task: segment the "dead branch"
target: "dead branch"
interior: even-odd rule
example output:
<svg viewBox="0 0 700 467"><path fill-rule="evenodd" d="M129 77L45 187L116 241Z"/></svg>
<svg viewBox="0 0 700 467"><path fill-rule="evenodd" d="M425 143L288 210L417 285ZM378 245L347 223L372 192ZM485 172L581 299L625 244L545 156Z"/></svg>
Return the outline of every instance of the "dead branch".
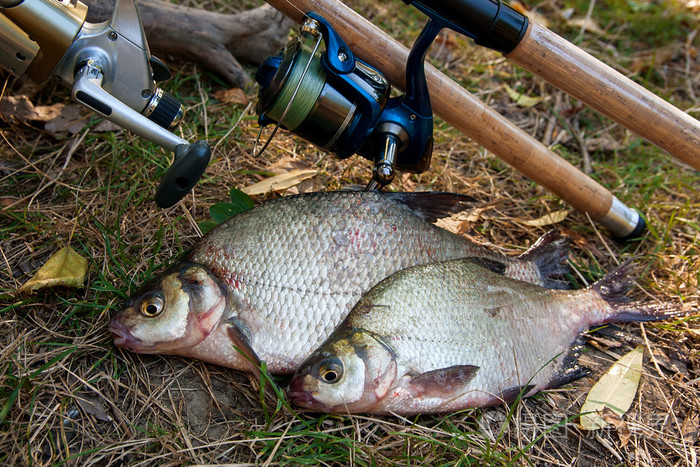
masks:
<svg viewBox="0 0 700 467"><path fill-rule="evenodd" d="M292 21L268 5L262 6L236 14L227 14L174 5L160 0L139 0L137 3L151 51L162 59L196 62L216 73L228 83L237 87L243 87L251 82L250 76L241 66L238 60L256 65L275 53L286 43ZM88 6L88 22L98 22L106 20L111 16L115 4L115 0L83 0Z"/></svg>

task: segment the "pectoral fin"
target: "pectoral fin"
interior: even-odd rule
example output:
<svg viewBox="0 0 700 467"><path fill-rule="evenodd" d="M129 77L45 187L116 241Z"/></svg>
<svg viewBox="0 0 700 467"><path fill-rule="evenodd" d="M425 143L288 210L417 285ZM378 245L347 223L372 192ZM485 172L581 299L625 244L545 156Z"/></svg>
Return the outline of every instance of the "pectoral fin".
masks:
<svg viewBox="0 0 700 467"><path fill-rule="evenodd" d="M227 321L227 333L235 349L243 355L245 362L246 370L252 372L256 378L261 378L261 364L259 359L255 352L252 348L248 337L247 328L235 318Z"/></svg>
<svg viewBox="0 0 700 467"><path fill-rule="evenodd" d="M435 396L442 397L449 397L461 391L464 387L475 375L479 367L470 365L459 365L430 371L418 375L411 378L407 385L407 389L412 392L413 397Z"/></svg>

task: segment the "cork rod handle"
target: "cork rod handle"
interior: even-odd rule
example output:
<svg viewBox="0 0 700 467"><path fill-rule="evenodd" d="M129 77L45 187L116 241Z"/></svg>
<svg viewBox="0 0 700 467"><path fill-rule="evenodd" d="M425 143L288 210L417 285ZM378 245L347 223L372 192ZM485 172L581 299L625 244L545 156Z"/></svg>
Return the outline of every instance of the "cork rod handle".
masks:
<svg viewBox="0 0 700 467"><path fill-rule="evenodd" d="M663 149L700 171L700 122L592 56L541 25L531 22L524 37L512 52L507 54L506 58L537 75Z"/></svg>

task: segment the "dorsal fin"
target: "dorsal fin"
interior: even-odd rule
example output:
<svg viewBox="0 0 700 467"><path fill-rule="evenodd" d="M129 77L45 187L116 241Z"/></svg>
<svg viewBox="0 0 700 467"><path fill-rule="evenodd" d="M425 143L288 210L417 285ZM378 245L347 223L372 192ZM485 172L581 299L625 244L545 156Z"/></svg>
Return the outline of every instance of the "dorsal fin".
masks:
<svg viewBox="0 0 700 467"><path fill-rule="evenodd" d="M517 258L521 260L533 263L537 268L540 274L543 284L546 288L559 289L569 289L568 284L560 277L570 273L570 268L567 261L569 254L569 250L571 238L564 236L557 230L550 230L539 238L529 249ZM559 279L553 278L559 276Z"/></svg>
<svg viewBox="0 0 700 467"><path fill-rule="evenodd" d="M405 205L422 218L431 223L455 213L460 212L468 208L470 204L474 203L475 199L466 195L453 193L437 192L378 192L382 195L394 201Z"/></svg>

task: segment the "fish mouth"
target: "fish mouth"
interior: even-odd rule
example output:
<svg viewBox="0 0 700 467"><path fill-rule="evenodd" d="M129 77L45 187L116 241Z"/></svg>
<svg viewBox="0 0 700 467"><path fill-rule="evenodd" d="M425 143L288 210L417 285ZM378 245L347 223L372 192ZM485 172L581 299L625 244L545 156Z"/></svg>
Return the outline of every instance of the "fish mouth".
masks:
<svg viewBox="0 0 700 467"><path fill-rule="evenodd" d="M325 412L329 411L327 407L312 397L308 390L304 389L303 382L303 378L292 378L288 392L289 397L295 405L311 409L316 411Z"/></svg>
<svg viewBox="0 0 700 467"><path fill-rule="evenodd" d="M129 329L116 319L114 319L109 322L108 329L114 336L114 344L118 347L125 348L134 352L144 351L144 345L129 332Z"/></svg>
<svg viewBox="0 0 700 467"><path fill-rule="evenodd" d="M292 400L294 404L303 407L312 408L316 408L316 402L307 392L303 391L290 391L289 394L290 399Z"/></svg>

